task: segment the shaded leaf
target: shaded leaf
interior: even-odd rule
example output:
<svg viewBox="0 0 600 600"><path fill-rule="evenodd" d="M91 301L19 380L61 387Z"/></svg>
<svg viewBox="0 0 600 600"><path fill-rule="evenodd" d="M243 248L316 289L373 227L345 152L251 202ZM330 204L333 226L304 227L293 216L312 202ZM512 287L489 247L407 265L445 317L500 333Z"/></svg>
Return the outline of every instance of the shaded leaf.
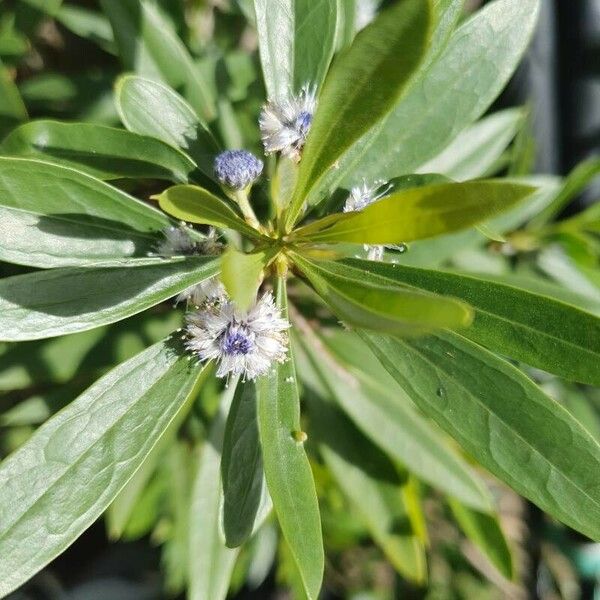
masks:
<svg viewBox="0 0 600 600"><path fill-rule="evenodd" d="M156 233L171 224L166 216L152 207L115 188L79 171L35 160L19 158L0 158L0 260L39 267L51 267L87 264L92 261L118 259L135 256L145 256L157 241Z"/></svg>
<svg viewBox="0 0 600 600"><path fill-rule="evenodd" d="M226 545L231 548L241 546L262 524L273 507L266 488L257 419L257 399L254 385L250 383L239 383L232 404L225 429L221 467L224 497L222 519Z"/></svg>
<svg viewBox="0 0 600 600"><path fill-rule="evenodd" d="M448 503L454 516L460 527L468 538L476 545L505 578L512 579L513 575L513 564L510 549L498 521L497 517L470 509L454 499L448 499Z"/></svg>
<svg viewBox="0 0 600 600"><path fill-rule="evenodd" d="M473 323L462 335L499 353L566 378L594 385L600 385L600 319L571 305L554 299L481 277L405 267L401 265L369 262L351 259L346 262L352 266L387 278L399 284L405 284L431 292L448 294L463 300L473 307L475 316Z"/></svg>
<svg viewBox="0 0 600 600"><path fill-rule="evenodd" d="M456 334L449 333L411 341L395 339L365 332L361 334L386 368L420 408L450 434L482 465L521 494L561 521L594 539L600 539L600 473L597 468L600 457L600 446L584 428L560 405L547 396L516 368L477 345Z"/></svg>
<svg viewBox="0 0 600 600"><path fill-rule="evenodd" d="M23 125L12 131L2 144L0 148L4 154L29 158L36 158L43 161L74 168L100 179L137 178L165 179L180 183L187 182L189 175L197 168L188 156L158 140L119 129L88 123L64 123L52 121L34 121Z"/></svg>
<svg viewBox="0 0 600 600"><path fill-rule="evenodd" d="M126 267L102 266L55 269L0 279L0 340L15 341L39 339L83 331L118 321L142 311L172 297L188 288L217 274L219 266L218 261L212 257L198 257L185 260L140 259Z"/></svg>
<svg viewBox="0 0 600 600"><path fill-rule="evenodd" d="M162 80L175 89L182 88L184 94L190 103L206 121L211 121L215 116L214 99L209 92L210 88L184 45L171 25L154 4L145 0L101 0L100 4L111 23L120 56L125 68L154 79Z"/></svg>
<svg viewBox="0 0 600 600"><path fill-rule="evenodd" d="M202 446L199 464L193 488L189 511L190 530L189 535L188 563L187 567L189 580L188 596L189 600L225 600L229 587L230 581L238 550L227 548L222 539L220 523L220 508L222 500L222 489L220 480L221 458L226 420L236 388L237 382L232 382L220 397L218 413L213 421L207 442Z"/></svg>

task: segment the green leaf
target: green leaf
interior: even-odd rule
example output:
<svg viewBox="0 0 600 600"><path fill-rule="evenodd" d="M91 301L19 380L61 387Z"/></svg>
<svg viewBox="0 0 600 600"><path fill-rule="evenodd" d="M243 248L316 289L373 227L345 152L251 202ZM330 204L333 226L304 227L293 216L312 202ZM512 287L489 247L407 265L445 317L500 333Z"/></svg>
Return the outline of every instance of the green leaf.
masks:
<svg viewBox="0 0 600 600"><path fill-rule="evenodd" d="M400 265L350 259L347 264L383 277L395 282L431 292L448 294L459 298L472 306L475 316L473 323L462 335L499 353L563 377L592 385L600 386L600 318L561 301L487 279L466 275L411 268Z"/></svg>
<svg viewBox="0 0 600 600"><path fill-rule="evenodd" d="M425 56L429 39L432 11L430 0L403 0L381 13L374 22L359 33L351 47L340 56L331 69L324 84L304 152L297 183L287 222L288 228L292 227L309 192L347 149L391 110L405 90L410 78Z"/></svg>
<svg viewBox="0 0 600 600"><path fill-rule="evenodd" d="M158 140L119 129L88 123L65 123L50 121L35 121L23 125L12 131L2 144L0 149L4 154L42 160L46 162L74 168L100 179L137 178L165 179L184 184L196 167L192 160L180 151Z"/></svg>
<svg viewBox="0 0 600 600"><path fill-rule="evenodd" d="M332 407L320 401L315 407L312 422L319 441L320 452L339 486L355 508L376 542L399 573L418 585L423 585L427 578L425 549L411 520L406 498L412 491L408 478L402 479L389 459L357 430L355 426Z"/></svg>
<svg viewBox="0 0 600 600"><path fill-rule="evenodd" d="M223 504L222 519L226 545L231 548L241 546L262 524L273 507L266 488L258 429L257 412L257 399L254 385L250 383L239 383L232 404L225 429L221 467L224 500Z"/></svg>
<svg viewBox="0 0 600 600"><path fill-rule="evenodd" d="M472 316L468 306L452 298L435 295L392 284L384 278L371 276L363 271L337 262L312 260L294 253L291 257L302 273L336 315L350 325L401 335L419 335L435 329L464 327L470 324Z"/></svg>
<svg viewBox="0 0 600 600"><path fill-rule="evenodd" d="M192 366L170 340L155 345L108 373L71 404L40 428L27 443L0 465L0 503L3 508L0 529L0 595L5 596L26 581L63 551L90 525L97 519L134 473L191 394L200 372L198 367Z"/></svg>
<svg viewBox="0 0 600 600"><path fill-rule="evenodd" d="M474 228L447 234L425 240L417 241L409 245L409 251L404 254L402 260L403 264L414 266L435 267L442 265L462 251L475 247L480 246L486 242L484 236ZM515 183L535 186L537 191L519 202L513 207L483 224L501 234L511 232L520 227L550 202L558 183L558 178L549 176L537 176L509 180Z"/></svg>
<svg viewBox="0 0 600 600"><path fill-rule="evenodd" d="M438 154L460 133L484 113L507 83L524 53L536 25L540 4L539 0L498 0L490 3L461 25L437 60L421 72L405 96L379 125L361 138L339 161L339 168L331 172L321 189L335 189L341 184L347 189L362 183L363 178L368 181L387 180L401 173L410 173Z"/></svg>
<svg viewBox="0 0 600 600"><path fill-rule="evenodd" d="M511 552L496 516L472 510L451 498L447 500L454 517L465 534L483 553L505 578L512 579L514 573Z"/></svg>
<svg viewBox="0 0 600 600"><path fill-rule="evenodd" d="M208 177L212 177L214 157L219 151L218 146L208 129L191 106L177 93L165 85L142 77L128 75L120 78L117 82L115 91L116 105L122 122L129 131L139 134L156 138L170 145L183 149L195 162L200 170Z"/></svg>
<svg viewBox="0 0 600 600"><path fill-rule="evenodd" d="M420 408L456 439L459 444L486 468L521 494L564 523L596 540L600 539L600 473L597 467L600 457L600 446L584 428L560 405L547 396L516 368L477 345L456 334L449 333L417 340L406 341L363 332L362 336L385 366Z"/></svg>
<svg viewBox="0 0 600 600"><path fill-rule="evenodd" d="M422 173L441 173L455 180L462 181L483 177L489 174L497 165L502 155L516 135L523 123L524 117L524 109L513 108L501 111L488 116L463 131L439 154L417 170Z"/></svg>
<svg viewBox="0 0 600 600"><path fill-rule="evenodd" d="M227 417L238 382L231 382L220 398L218 412L212 424L207 442L202 446L200 460L193 488L189 511L190 530L189 534L188 567L189 587L187 596L189 600L225 600L238 551L226 547L222 539L220 523L220 508L222 501L222 490L220 478L224 435Z"/></svg>
<svg viewBox="0 0 600 600"><path fill-rule="evenodd" d="M574 169L565 180L563 184L550 204L541 212L532 219L529 228L537 228L541 227L558 215L569 203L573 199L587 187L593 179L600 175L600 159L594 158L583 162Z"/></svg>
<svg viewBox="0 0 600 600"><path fill-rule="evenodd" d="M231 208L227 202L217 197L201 187L189 185L179 185L168 188L157 197L161 209L173 216L188 222L215 226L220 228L236 230L253 239L258 240L262 239L261 233L249 225Z"/></svg>
<svg viewBox="0 0 600 600"><path fill-rule="evenodd" d="M100 4L111 23L121 59L126 69L147 77L164 81L173 89L183 89L183 94L204 120L211 121L216 115L214 99L209 92L210 87L170 23L153 3L145 0L101 0Z"/></svg>
<svg viewBox="0 0 600 600"><path fill-rule="evenodd" d="M16 85L8 72L0 60L0 135L13 127L18 123L27 119L27 111Z"/></svg>
<svg viewBox="0 0 600 600"><path fill-rule="evenodd" d="M56 20L77 35L94 43L110 54L116 54L116 50L113 33L110 23L107 18L95 11L78 6L70 5L62 5L55 15Z"/></svg>
<svg viewBox="0 0 600 600"><path fill-rule="evenodd" d="M324 78L333 54L337 19L338 4L337 0L254 0L254 5L259 41L259 47L264 79L269 99L278 99L288 97L290 93L296 92L304 85L309 84L319 87Z"/></svg>
<svg viewBox="0 0 600 600"><path fill-rule="evenodd" d="M235 303L239 310L246 311L256 299L256 295L263 278L263 272L277 251L272 249L252 252L247 255L230 246L221 257L221 280L228 294Z"/></svg>
<svg viewBox="0 0 600 600"><path fill-rule="evenodd" d="M88 330L129 317L172 297L191 286L216 275L219 267L218 260L211 257L198 257L185 260L140 259L122 267L96 265L92 267L54 269L0 279L0 340L15 341L39 339Z"/></svg>
<svg viewBox="0 0 600 600"><path fill-rule="evenodd" d="M293 355L288 351L288 360L275 366L272 373L258 379L256 385L258 409L258 421L266 481L281 528L299 571L309 600L316 600L321 587L324 567L324 556L319 509L311 469L303 446L300 419L299 397ZM287 317L287 301L285 280L279 277L276 282L276 293L277 303L284 316Z"/></svg>
<svg viewBox="0 0 600 600"><path fill-rule="evenodd" d="M117 189L79 171L35 160L16 158L0 158L0 260L39 267L52 267L84 264L96 260L113 260L135 256L145 256L157 240L156 233L171 223L161 212Z"/></svg>
<svg viewBox="0 0 600 600"><path fill-rule="evenodd" d="M307 353L310 368L319 379L327 396L332 398L366 436L389 456L400 463L424 481L450 495L458 498L471 507L486 511L491 509L491 500L486 488L464 461L443 442L440 435L417 412L403 390L392 381L392 387L387 386L371 372L371 376L331 354L332 347L327 346L330 342L327 338L320 340L309 330L301 326L302 335L301 342ZM338 346L355 341L347 333L339 342ZM318 416L313 419L321 422L327 415L321 416L321 409L326 412L326 407L320 407Z"/></svg>
<svg viewBox="0 0 600 600"><path fill-rule="evenodd" d="M299 229L294 234L294 239L315 242L346 242L366 244L397 244L431 237L469 227L509 208L533 192L535 188L500 180L490 180L459 183L447 183L399 191L371 204L361 211L335 214L321 219Z"/></svg>

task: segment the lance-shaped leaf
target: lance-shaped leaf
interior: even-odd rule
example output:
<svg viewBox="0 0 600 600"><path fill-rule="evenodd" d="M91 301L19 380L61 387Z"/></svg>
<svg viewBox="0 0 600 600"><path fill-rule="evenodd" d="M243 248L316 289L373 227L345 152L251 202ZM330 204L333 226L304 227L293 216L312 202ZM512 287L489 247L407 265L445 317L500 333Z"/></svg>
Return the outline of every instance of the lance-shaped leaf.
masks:
<svg viewBox="0 0 600 600"><path fill-rule="evenodd" d="M451 333L407 341L365 332L361 334L386 368L419 407L457 440L475 459L518 492L564 523L596 540L600 539L600 445L576 419L559 404L547 396L518 369L465 338Z"/></svg>
<svg viewBox="0 0 600 600"><path fill-rule="evenodd" d="M466 463L444 443L439 435L419 414L403 391L392 381L393 389L384 387L384 383L371 378L361 371L331 354L331 348L326 347L328 340L321 340L300 322L302 346L306 352L303 376L306 370L311 370L319 380L327 396L332 398L366 436L389 456L400 463L424 481L450 495L460 499L469 506L484 511L489 511L492 506L489 494L484 485ZM353 340L339 340L342 345ZM369 348L363 347L370 355Z"/></svg>
<svg viewBox="0 0 600 600"><path fill-rule="evenodd" d="M389 280L375 276L365 276L360 270L330 261L316 261L294 253L292 259L306 278L335 314L341 319L348 323L359 327L403 335L419 335L440 328L458 328L468 326L472 317L470 309L466 304L452 298L425 293L411 288L390 284Z"/></svg>
<svg viewBox="0 0 600 600"><path fill-rule="evenodd" d="M16 158L0 158L0 259L9 262L41 267L71 266L96 260L109 260L135 256L145 256L157 241L157 232L169 225L171 221L161 212L117 189L77 170L28 159Z"/></svg>
<svg viewBox="0 0 600 600"><path fill-rule="evenodd" d="M508 579L513 579L513 565L511 552L496 516L470 509L454 499L450 498L448 502L455 519L469 540L483 553L502 575Z"/></svg>
<svg viewBox="0 0 600 600"><path fill-rule="evenodd" d="M236 230L253 239L262 239L261 233L249 225L230 207L228 203L200 187L189 185L178 185L167 189L157 197L160 207L170 215L188 222L215 226L222 228Z"/></svg>
<svg viewBox="0 0 600 600"><path fill-rule="evenodd" d="M324 556L320 517L315 487L309 463L303 445L304 434L301 430L299 395L293 357L289 349L287 360L274 366L272 373L258 379L256 384L258 408L258 422L265 474L269 492L282 530L300 574L309 600L316 600L321 586L324 567ZM276 282L276 293L277 303L283 315L287 317L287 301L285 280L279 277Z"/></svg>
<svg viewBox="0 0 600 600"><path fill-rule="evenodd" d="M12 131L0 146L0 150L6 155L34 158L55 164L74 168L100 179L139 178L167 179L179 183L185 183L196 167L193 161L180 151L156 139L123 130L90 123L64 123L53 121L35 121L23 125Z"/></svg>
<svg viewBox="0 0 600 600"><path fill-rule="evenodd" d="M223 486L223 499L222 522L226 545L231 548L241 546L262 524L272 509L272 504L266 488L258 429L257 412L257 401L255 387L252 383L246 382L238 384L228 417L224 435L221 474Z"/></svg>
<svg viewBox="0 0 600 600"><path fill-rule="evenodd" d="M469 303L473 309L475 317L471 326L462 335L495 351L531 365L567 378L593 385L600 385L600 318L563 302L545 296L491 280L472 276L406 267L401 265L369 262L350 259L347 264L387 278L391 281L436 293L450 294Z"/></svg>
<svg viewBox="0 0 600 600"><path fill-rule="evenodd" d="M195 110L178 94L170 88L160 83L139 76L125 75L117 81L115 92L117 108L121 119L125 127L132 132L156 138L170 145L181 148L191 157L206 176L212 177L214 156L218 153L218 146L205 124L198 116Z"/></svg>
<svg viewBox="0 0 600 600"><path fill-rule="evenodd" d="M247 254L238 251L231 246L221 257L221 280L229 296L241 311L246 311L256 299L256 295L263 278L263 272L278 251L272 249L257 251Z"/></svg>
<svg viewBox="0 0 600 600"><path fill-rule="evenodd" d="M334 64L328 75L319 98L319 103L304 151L296 188L286 224L291 228L309 192L350 146L390 111L403 93L412 75L426 55L433 13L430 0L402 0L393 6L382 12L374 22L359 33L352 45Z"/></svg>
<svg viewBox="0 0 600 600"><path fill-rule="evenodd" d="M124 319L172 297L188 288L217 274L219 266L218 260L212 257L197 257L184 260L139 259L119 267L97 265L90 267L55 269L0 279L0 339L6 341L17 341L39 339L87 330Z"/></svg>
<svg viewBox="0 0 600 600"><path fill-rule="evenodd" d="M74 542L80 534L98 518L135 472L192 393L201 370L182 357L177 344L167 341L155 345L111 371L38 430L29 441L0 465L0 550L3 558L0 562L0 595L4 596L26 581Z"/></svg>
<svg viewBox="0 0 600 600"><path fill-rule="evenodd" d="M367 181L386 180L399 174L413 171L438 154L462 131L485 112L509 80L528 45L536 24L541 0L497 0L488 4L461 25L437 60L421 72L410 89L389 115L357 142L339 161L339 169L331 171L322 185L328 189L335 189L340 183L347 188L360 184L365 177Z"/></svg>
<svg viewBox="0 0 600 600"><path fill-rule="evenodd" d="M362 210L328 216L299 229L294 234L295 239L316 242L346 242L366 244L397 244L426 238L467 228L510 208L534 191L533 187L499 180L489 180L458 183L448 183L401 190L371 204Z"/></svg>
<svg viewBox="0 0 600 600"><path fill-rule="evenodd" d="M361 434L345 416L323 401L311 400L311 412L321 454L339 486L355 508L364 522L373 538L399 573L411 581L422 585L427 577L425 549L418 535L418 529L413 522L410 505L416 501L414 486L407 475L402 478L389 458Z"/></svg>
<svg viewBox="0 0 600 600"><path fill-rule="evenodd" d="M334 0L254 0L254 5L259 41L259 47L264 79L269 99L276 99L288 97L290 93L297 91L304 85L309 84L319 86L324 77L333 54L337 21L338 3Z"/></svg>
<svg viewBox="0 0 600 600"><path fill-rule="evenodd" d="M201 454L189 508L189 541L187 570L189 581L188 600L225 600L228 590L238 550L227 548L222 538L220 523L220 507L222 503L222 489L220 479L224 434L227 417L236 388L236 383L232 383L221 396L217 414L212 423L208 439L201 449Z"/></svg>
<svg viewBox="0 0 600 600"><path fill-rule="evenodd" d="M525 117L525 113L523 109L514 108L501 111L488 116L463 131L438 155L419 168L420 173L441 173L455 180L462 181L487 176L492 169L497 168L502 155L521 127Z"/></svg>
<svg viewBox="0 0 600 600"><path fill-rule="evenodd" d="M110 20L121 59L126 69L151 78L162 80L175 89L181 88L185 96L191 104L205 120L210 121L215 117L215 106L210 87L172 26L153 3L146 0L101 0L102 8Z"/></svg>

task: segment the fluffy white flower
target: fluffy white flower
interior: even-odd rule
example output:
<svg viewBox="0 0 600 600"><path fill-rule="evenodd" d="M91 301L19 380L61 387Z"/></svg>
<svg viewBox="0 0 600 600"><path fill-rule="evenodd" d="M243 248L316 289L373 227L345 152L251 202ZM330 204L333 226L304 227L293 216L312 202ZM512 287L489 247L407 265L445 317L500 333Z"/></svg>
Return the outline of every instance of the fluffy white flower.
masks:
<svg viewBox="0 0 600 600"><path fill-rule="evenodd" d="M352 188L343 208L344 212L350 212L362 210L374 202L380 199L388 193L389 187L382 189L386 182L382 181L376 181L374 185L368 185L364 179L362 185L356 186ZM367 252L368 260L379 261L383 259L385 247L376 245L365 245L364 247Z"/></svg>
<svg viewBox="0 0 600 600"><path fill-rule="evenodd" d="M227 300L225 289L217 277L214 277L190 287L176 297L176 304L183 302L199 308L205 307L209 304L213 305L217 303L221 303Z"/></svg>
<svg viewBox="0 0 600 600"><path fill-rule="evenodd" d="M200 254L200 243L190 237L188 225L183 224L179 226L172 226L165 229L162 232L164 239L156 245L155 250L156 254L163 257L171 257L175 256Z"/></svg>
<svg viewBox="0 0 600 600"><path fill-rule="evenodd" d="M310 128L316 106L316 87L304 86L299 94L269 101L262 110L259 121L259 126L264 147L267 154L279 152L291 159L298 162Z"/></svg>
<svg viewBox="0 0 600 600"><path fill-rule="evenodd" d="M214 228L210 228L205 238L201 241L192 238L190 234L191 228L183 222L178 226L172 226L167 228L162 231L163 239L157 244L152 255L157 255L166 258L177 256L204 255L218 255L222 250L223 246L218 240L218 234Z"/></svg>
<svg viewBox="0 0 600 600"><path fill-rule="evenodd" d="M288 341L287 331L291 325L282 318L271 293L265 293L250 310L244 313L239 312L231 301L209 303L186 316L187 349L201 361L215 360L218 365L217 376L241 375L246 379L253 380L269 371L274 362L283 362L286 357Z"/></svg>

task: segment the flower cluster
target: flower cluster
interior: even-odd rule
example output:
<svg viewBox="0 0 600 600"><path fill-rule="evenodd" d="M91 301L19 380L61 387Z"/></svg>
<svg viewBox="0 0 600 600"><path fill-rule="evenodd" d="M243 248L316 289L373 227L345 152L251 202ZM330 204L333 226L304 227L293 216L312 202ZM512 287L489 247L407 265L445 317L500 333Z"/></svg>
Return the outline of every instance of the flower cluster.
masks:
<svg viewBox="0 0 600 600"><path fill-rule="evenodd" d="M193 238L192 228L187 224L182 222L179 226L170 226L162 231L163 239L157 243L152 254L165 258L169 258L177 256L212 255L218 255L222 250L223 246L218 240L218 234L214 228L210 228L207 235L201 240Z"/></svg>
<svg viewBox="0 0 600 600"><path fill-rule="evenodd" d="M262 111L259 122L263 144L267 154L278 152L296 162L300 160L301 152L306 140L312 121L316 105L316 88L306 85L299 94L287 97L269 101Z"/></svg>
<svg viewBox="0 0 600 600"><path fill-rule="evenodd" d="M255 182L262 173L264 166L263 161L259 159L251 153L245 150L228 150L219 154L216 158L214 164L214 171L216 176L220 183L235 190L243 190Z"/></svg>
<svg viewBox="0 0 600 600"><path fill-rule="evenodd" d="M218 363L217 376L242 375L244 379L253 380L269 371L274 362L283 362L287 354L289 322L281 316L271 293L267 292L246 312L240 312L227 297L220 283L201 284L193 293L193 300L197 308L186 315L186 348L202 362L213 360Z"/></svg>

